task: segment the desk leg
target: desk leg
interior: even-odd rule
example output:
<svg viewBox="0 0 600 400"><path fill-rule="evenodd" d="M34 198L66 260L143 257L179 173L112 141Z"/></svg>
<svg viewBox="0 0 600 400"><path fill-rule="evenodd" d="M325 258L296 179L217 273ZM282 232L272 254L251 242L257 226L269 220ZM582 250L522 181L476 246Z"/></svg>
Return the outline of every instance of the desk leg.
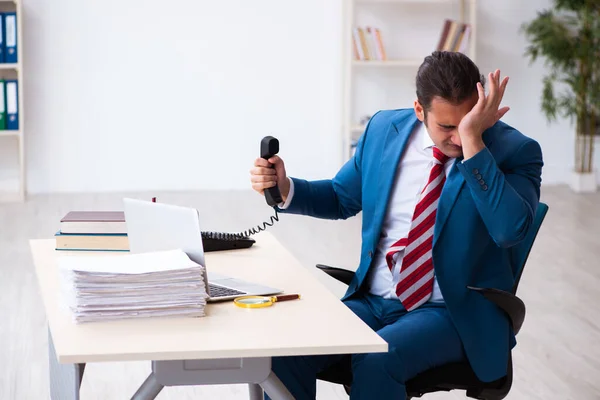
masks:
<svg viewBox="0 0 600 400"><path fill-rule="evenodd" d="M264 395L262 387L258 384L251 383L250 385L249 383L249 393L250 395L249 399L252 400L262 400L264 399Z"/></svg>
<svg viewBox="0 0 600 400"><path fill-rule="evenodd" d="M293 396L289 392L287 389L275 374L272 370L267 378L267 379L260 384L264 390L269 396L270 398L280 400L294 400Z"/></svg>
<svg viewBox="0 0 600 400"><path fill-rule="evenodd" d="M142 385L136 392L133 396L131 400L152 400L156 398L163 388L164 386L157 381L156 376L152 371Z"/></svg>
<svg viewBox="0 0 600 400"><path fill-rule="evenodd" d="M57 358L51 333L48 329L48 346L49 364L50 386L50 398L53 400L80 400L79 392L85 367L85 364L60 364Z"/></svg>
<svg viewBox="0 0 600 400"><path fill-rule="evenodd" d="M231 358L229 359L173 360L152 361L152 372L133 396L131 400L153 400L165 386L232 384L249 383L250 400L263 400L263 389L273 400L294 400L288 390L271 370L271 358Z"/></svg>

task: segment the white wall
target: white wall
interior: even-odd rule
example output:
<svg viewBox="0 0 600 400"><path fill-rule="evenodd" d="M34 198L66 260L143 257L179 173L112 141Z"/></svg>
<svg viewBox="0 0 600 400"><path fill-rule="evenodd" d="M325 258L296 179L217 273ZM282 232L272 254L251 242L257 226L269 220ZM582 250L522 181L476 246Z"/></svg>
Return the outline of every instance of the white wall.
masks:
<svg viewBox="0 0 600 400"><path fill-rule="evenodd" d="M249 188L248 171L257 154L260 138L271 133L281 140L281 152L291 174L311 179L331 176L339 166L339 134L341 94L341 0L307 0L299 2L271 0L172 1L144 0L88 2L72 0L25 0L26 143L28 192L167 190ZM543 68L540 63L530 67L522 55L526 44L518 29L521 23L534 17L536 11L549 5L551 0L518 1L479 0L479 36L477 60L484 73L498 67L511 78L504 102L512 108L504 119L541 142L546 160L544 184L565 182L573 162L573 130L566 122L548 127L539 109ZM0 149L1 158L8 156L7 149ZM600 148L595 157L600 164ZM399 90L414 91L410 86Z"/></svg>
<svg viewBox="0 0 600 400"><path fill-rule="evenodd" d="M121 1L27 0L26 6L27 142L29 192L229 188L249 188L248 172L259 153L259 143L264 135L273 135L281 140L281 152L292 169L303 176L315 177L336 171L338 159L330 154L336 150L340 84L337 78L341 29L336 18L339 4L313 0L292 3L275 0L172 1L142 0Z"/></svg>

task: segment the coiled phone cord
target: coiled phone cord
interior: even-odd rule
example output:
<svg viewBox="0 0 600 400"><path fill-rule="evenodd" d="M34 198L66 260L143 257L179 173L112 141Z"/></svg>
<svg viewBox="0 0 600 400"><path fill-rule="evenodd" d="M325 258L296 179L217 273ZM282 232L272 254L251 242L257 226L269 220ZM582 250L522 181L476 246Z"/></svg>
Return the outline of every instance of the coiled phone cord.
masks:
<svg viewBox="0 0 600 400"><path fill-rule="evenodd" d="M275 222L275 221L279 221L279 218L278 213L276 208L274 207L273 209L275 213L275 215L270 217L270 221L269 222L265 221L263 221L262 226L258 225L255 227L251 228L248 230L241 232L237 234L239 237L248 237L254 234L256 234L267 229L267 226L273 226Z"/></svg>
<svg viewBox="0 0 600 400"><path fill-rule="evenodd" d="M273 208L275 215L270 217L270 222L262 222L262 228L259 224L255 227L245 231L236 234L228 233L224 233L230 237L245 238L258 233L267 229L267 226L273 226L275 221L279 221L279 218L277 210L274 206ZM156 197L152 197L152 202L156 202Z"/></svg>

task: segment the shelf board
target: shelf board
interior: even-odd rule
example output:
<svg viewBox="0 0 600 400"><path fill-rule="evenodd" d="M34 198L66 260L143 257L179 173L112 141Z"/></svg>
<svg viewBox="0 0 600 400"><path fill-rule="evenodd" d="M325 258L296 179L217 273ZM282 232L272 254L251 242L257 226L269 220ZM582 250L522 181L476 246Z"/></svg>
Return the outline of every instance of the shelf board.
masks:
<svg viewBox="0 0 600 400"><path fill-rule="evenodd" d="M356 66L382 67L417 67L421 65L423 61L415 59L407 59L403 60L388 60L384 61L374 60L353 60L352 64Z"/></svg>
<svg viewBox="0 0 600 400"><path fill-rule="evenodd" d="M18 68L18 64L16 63L0 63L0 70L12 70L10 69L17 70ZM0 1L1 3L1 0Z"/></svg>
<svg viewBox="0 0 600 400"><path fill-rule="evenodd" d="M11 136L19 137L20 135L20 131L16 130L0 130L0 137L13 137Z"/></svg>
<svg viewBox="0 0 600 400"><path fill-rule="evenodd" d="M461 0L354 0L356 4L421 4L425 3L442 4L452 4L459 3ZM475 2L477 0L466 0L467 3Z"/></svg>

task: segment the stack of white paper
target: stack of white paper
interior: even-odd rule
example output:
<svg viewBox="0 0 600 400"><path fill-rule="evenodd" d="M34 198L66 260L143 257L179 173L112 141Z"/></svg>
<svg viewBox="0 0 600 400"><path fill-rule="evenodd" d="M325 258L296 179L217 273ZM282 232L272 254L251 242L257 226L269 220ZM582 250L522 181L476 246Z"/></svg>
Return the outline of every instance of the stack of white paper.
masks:
<svg viewBox="0 0 600 400"><path fill-rule="evenodd" d="M59 259L61 278L61 288L65 306L71 311L76 322L85 322L158 316L180 316L199 317L205 315L204 311L208 297L204 279L204 267L194 262L181 250L165 251L114 256L66 256Z"/></svg>

